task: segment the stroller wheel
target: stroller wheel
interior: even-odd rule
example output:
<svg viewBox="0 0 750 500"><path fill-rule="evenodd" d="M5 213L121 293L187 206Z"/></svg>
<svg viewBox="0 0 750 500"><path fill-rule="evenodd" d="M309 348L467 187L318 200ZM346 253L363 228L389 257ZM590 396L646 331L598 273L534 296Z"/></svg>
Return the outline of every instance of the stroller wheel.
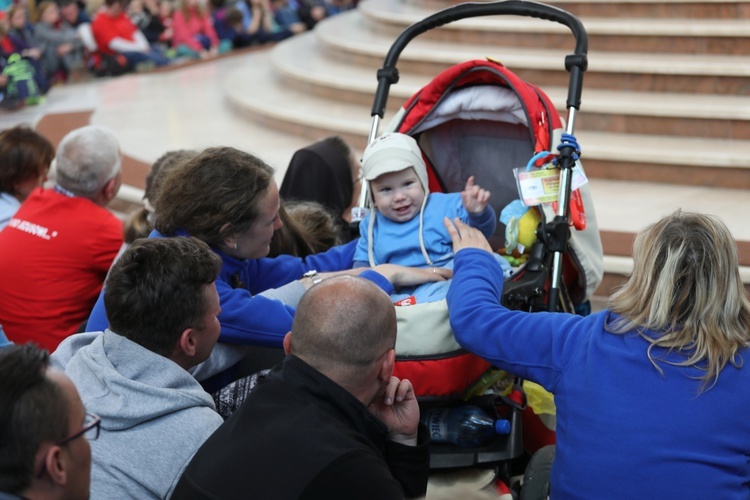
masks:
<svg viewBox="0 0 750 500"><path fill-rule="evenodd" d="M524 477L520 493L520 500L541 500L549 498L550 488L550 473L555 454L555 445L548 445L535 452L528 464L525 470Z"/></svg>

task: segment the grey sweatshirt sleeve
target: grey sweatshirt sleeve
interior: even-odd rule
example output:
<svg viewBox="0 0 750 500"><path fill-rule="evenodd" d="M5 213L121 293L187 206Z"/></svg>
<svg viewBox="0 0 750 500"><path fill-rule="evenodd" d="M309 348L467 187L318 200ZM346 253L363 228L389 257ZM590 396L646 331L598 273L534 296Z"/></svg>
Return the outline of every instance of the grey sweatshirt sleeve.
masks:
<svg viewBox="0 0 750 500"><path fill-rule="evenodd" d="M257 295L270 299L278 300L289 306L296 308L300 299L307 289L305 287L298 279L278 288L265 290Z"/></svg>

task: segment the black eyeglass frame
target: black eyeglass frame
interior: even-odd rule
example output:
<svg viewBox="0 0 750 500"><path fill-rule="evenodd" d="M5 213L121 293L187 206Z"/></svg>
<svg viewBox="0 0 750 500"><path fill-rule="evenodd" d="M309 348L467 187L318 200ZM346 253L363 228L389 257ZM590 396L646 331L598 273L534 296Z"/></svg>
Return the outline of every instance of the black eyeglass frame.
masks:
<svg viewBox="0 0 750 500"><path fill-rule="evenodd" d="M76 439L84 435L95 428L95 432L92 437L86 436L87 440L92 441L97 439L100 433L101 419L98 415L91 413L86 413L83 427L77 432L55 443L58 446L63 446ZM35 478L41 478L46 468L45 462L43 461Z"/></svg>
<svg viewBox="0 0 750 500"><path fill-rule="evenodd" d="M81 430L54 444L62 446L75 439L82 436L94 428L96 433L92 437L86 436L89 441L95 440L99 437L100 429L101 419L98 415L91 413L86 413L85 416L84 425ZM89 423L85 423L85 421L90 419Z"/></svg>

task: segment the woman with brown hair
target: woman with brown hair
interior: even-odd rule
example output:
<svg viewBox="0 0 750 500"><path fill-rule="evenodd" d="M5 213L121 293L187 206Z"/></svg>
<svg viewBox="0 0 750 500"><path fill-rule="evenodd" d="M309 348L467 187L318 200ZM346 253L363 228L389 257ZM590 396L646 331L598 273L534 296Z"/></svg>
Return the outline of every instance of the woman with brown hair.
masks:
<svg viewBox="0 0 750 500"><path fill-rule="evenodd" d="M54 146L43 136L26 126L20 125L0 132L0 231L6 226L21 204L35 188L41 186L45 179L55 154Z"/></svg>

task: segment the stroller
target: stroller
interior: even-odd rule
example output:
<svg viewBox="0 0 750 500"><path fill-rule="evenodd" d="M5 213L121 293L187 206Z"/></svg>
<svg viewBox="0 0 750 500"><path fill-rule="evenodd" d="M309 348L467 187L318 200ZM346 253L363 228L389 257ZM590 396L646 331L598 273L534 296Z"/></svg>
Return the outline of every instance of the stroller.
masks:
<svg viewBox="0 0 750 500"><path fill-rule="evenodd" d="M585 314L589 298L603 278L603 253L588 184L571 189L576 163L573 147L564 144L557 155L562 132L573 133L576 113L579 107L583 73L586 69L587 34L579 20L561 9L533 2L509 1L504 2L459 4L439 12L407 28L393 44L377 74L379 82L374 100L369 142L376 140L391 84L398 83L397 59L410 40L429 30L460 19L492 15L521 15L554 21L569 27L576 38L575 52L564 61L570 77L567 107L569 112L565 131L560 117L549 98L539 88L522 80L496 60L471 60L445 70L410 98L387 126L386 132L400 132L416 138L428 167L430 192L460 192L469 176L492 193L490 202L497 215L519 198L515 168L525 166L533 170L555 159L560 173L557 201L530 208L540 225L531 228L536 240L523 250L525 263L518 265L504 286L503 303L510 308L531 311L562 311ZM511 461L524 456L522 416L527 414L522 381L516 378L508 395L483 394L495 373L486 361L462 350L455 340L449 326L447 306L445 300L397 308L398 324L395 376L411 379L422 409L466 404L466 400L511 423L511 432L475 449L433 443L431 447L431 468L494 467L498 478L508 485ZM497 250L508 247L506 225L500 223L489 243ZM363 188L359 213L355 210L353 221L367 212L370 194ZM568 229L571 220L576 230Z"/></svg>

